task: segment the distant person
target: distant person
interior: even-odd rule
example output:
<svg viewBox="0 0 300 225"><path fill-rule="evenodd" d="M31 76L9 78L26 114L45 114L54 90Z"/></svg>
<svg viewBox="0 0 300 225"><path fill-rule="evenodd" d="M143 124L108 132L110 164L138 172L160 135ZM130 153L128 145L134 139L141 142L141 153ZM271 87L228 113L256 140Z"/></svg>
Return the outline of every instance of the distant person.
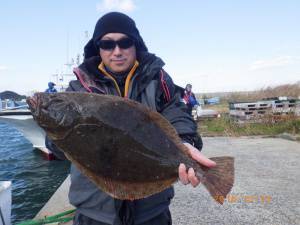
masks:
<svg viewBox="0 0 300 225"><path fill-rule="evenodd" d="M194 107L194 106L199 105L200 105L196 99L196 98L193 92L192 91L192 86L191 84L187 84L185 90L184 89L183 102L186 104L187 108L187 112L191 115L192 115L192 111Z"/></svg>
<svg viewBox="0 0 300 225"><path fill-rule="evenodd" d="M49 82L48 84L48 88L44 91L47 93L56 93L57 91L55 88L56 84L52 82Z"/></svg>

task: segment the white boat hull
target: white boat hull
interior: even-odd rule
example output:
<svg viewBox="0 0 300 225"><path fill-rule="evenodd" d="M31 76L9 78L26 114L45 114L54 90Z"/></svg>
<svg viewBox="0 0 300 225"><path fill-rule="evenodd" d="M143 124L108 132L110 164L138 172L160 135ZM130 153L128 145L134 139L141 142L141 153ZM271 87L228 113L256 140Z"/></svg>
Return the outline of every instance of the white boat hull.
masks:
<svg viewBox="0 0 300 225"><path fill-rule="evenodd" d="M46 148L45 143L45 131L39 127L28 110L13 110L7 111L1 111L0 114L0 122L8 123L14 127L22 133L26 139L27 139L32 143L33 147L38 149L45 153L46 154L48 159L50 160L54 157L53 156L52 152Z"/></svg>
<svg viewBox="0 0 300 225"><path fill-rule="evenodd" d="M25 137L32 143L34 148L40 148L45 147L45 134L44 130L41 129L33 119L34 118L30 115L4 115L0 116L0 121L10 124L21 132L22 132Z"/></svg>
<svg viewBox="0 0 300 225"><path fill-rule="evenodd" d="M0 225L11 225L11 207L12 203L11 190L11 181L0 181Z"/></svg>

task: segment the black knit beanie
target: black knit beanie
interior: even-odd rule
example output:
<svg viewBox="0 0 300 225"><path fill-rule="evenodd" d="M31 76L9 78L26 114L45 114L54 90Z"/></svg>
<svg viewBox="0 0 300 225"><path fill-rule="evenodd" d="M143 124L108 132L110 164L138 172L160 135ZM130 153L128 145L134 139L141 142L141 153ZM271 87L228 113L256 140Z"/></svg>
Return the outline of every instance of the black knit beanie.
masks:
<svg viewBox="0 0 300 225"><path fill-rule="evenodd" d="M135 46L138 52L144 51L148 51L148 50L137 28L133 19L126 15L122 13L118 12L110 12L101 17L97 22L94 30L93 37L87 44L84 49L85 59L94 56L99 55L97 43L105 34L110 33L122 33L133 39L135 43Z"/></svg>

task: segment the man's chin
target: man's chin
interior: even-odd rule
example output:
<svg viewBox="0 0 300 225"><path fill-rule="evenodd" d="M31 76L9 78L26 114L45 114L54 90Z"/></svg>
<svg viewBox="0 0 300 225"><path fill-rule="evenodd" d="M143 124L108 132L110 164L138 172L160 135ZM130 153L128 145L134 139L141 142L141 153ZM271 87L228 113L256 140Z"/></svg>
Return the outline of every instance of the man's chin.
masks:
<svg viewBox="0 0 300 225"><path fill-rule="evenodd" d="M112 71L116 73L121 73L129 70L128 69L124 64L119 64L121 65L115 64L117 65L113 66Z"/></svg>

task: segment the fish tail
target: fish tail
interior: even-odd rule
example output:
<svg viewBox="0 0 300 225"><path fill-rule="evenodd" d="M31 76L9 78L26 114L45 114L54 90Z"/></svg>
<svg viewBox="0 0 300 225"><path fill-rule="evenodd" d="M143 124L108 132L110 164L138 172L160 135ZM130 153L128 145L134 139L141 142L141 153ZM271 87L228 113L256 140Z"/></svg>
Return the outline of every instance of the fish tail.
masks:
<svg viewBox="0 0 300 225"><path fill-rule="evenodd" d="M204 172L204 174L199 174L198 177L202 177L201 182L206 188L209 192L210 194L218 203L223 204L224 200L225 200L227 195L231 190L233 186L234 180L234 159L233 157L229 157L225 156L227 157L219 157L209 158L214 161L215 161L217 165L213 168L209 168L201 166ZM196 170L196 174L200 172Z"/></svg>

